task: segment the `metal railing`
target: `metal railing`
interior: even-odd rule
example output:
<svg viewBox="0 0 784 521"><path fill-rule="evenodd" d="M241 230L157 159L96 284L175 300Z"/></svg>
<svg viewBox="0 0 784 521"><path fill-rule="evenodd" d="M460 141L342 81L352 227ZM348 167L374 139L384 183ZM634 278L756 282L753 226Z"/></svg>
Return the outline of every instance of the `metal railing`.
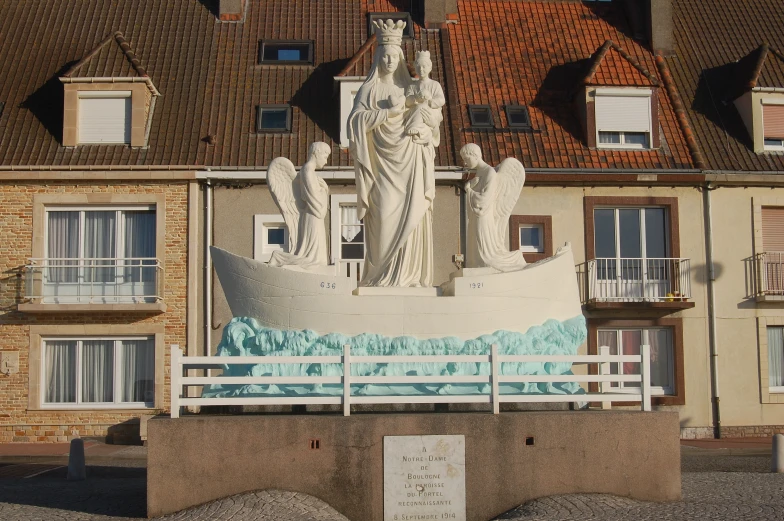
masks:
<svg viewBox="0 0 784 521"><path fill-rule="evenodd" d="M784 295L784 252L762 252L746 260L747 262L747 271L751 285L751 296L780 295Z"/></svg>
<svg viewBox="0 0 784 521"><path fill-rule="evenodd" d="M25 298L42 303L64 304L69 303L137 303L156 302L161 299L160 285L162 268L158 258L134 257L136 258L48 258L30 259L29 264L25 266Z"/></svg>
<svg viewBox="0 0 784 521"><path fill-rule="evenodd" d="M681 258L596 258L576 266L580 286L582 303L597 301L620 302L670 302L683 301L691 298L690 275L690 260Z"/></svg>
<svg viewBox="0 0 784 521"><path fill-rule="evenodd" d="M351 404L436 403L492 403L494 414L499 414L499 403L539 403L602 402L603 408L614 402L640 401L642 411L651 411L650 346L642 345L640 355L609 355L609 347L601 346L599 355L498 355L497 345L492 345L490 355L363 356L350 355L350 345L345 345L341 356L184 356L179 345L171 345L171 418L178 418L182 406L249 405L342 404L344 415L349 416ZM353 364L393 364L397 363L448 364L489 364L489 374L427 376L406 374L402 375L362 376L350 374ZM338 388L333 396L318 392L295 395L267 395L248 397L189 397L185 388L212 384L229 385L298 385L331 386ZM381 385L400 384L478 384L479 394L374 395L356 395L351 392L352 385ZM235 376L183 376L184 370L220 368L233 364L300 365L299 375ZM599 383L599 391L580 394L500 393L499 384L564 383ZM595 364L598 374L502 374L503 363L534 364ZM310 370L313 364L339 364L342 376L318 376L310 373L325 374L324 370ZM611 365L625 363L639 364L639 374L612 374ZM622 382L633 385L622 390L610 386Z"/></svg>

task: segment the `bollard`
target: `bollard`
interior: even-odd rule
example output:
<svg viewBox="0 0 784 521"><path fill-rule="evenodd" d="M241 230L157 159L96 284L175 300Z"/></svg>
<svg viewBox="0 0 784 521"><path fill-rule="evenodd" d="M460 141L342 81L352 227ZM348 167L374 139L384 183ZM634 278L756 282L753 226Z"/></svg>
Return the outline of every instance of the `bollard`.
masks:
<svg viewBox="0 0 784 521"><path fill-rule="evenodd" d="M70 446L67 475L67 480L72 481L86 480L86 469L85 462L84 443L82 439L78 438L71 440Z"/></svg>
<svg viewBox="0 0 784 521"><path fill-rule="evenodd" d="M773 436L772 453L772 466L771 471L775 473L784 473L784 434L776 434Z"/></svg>

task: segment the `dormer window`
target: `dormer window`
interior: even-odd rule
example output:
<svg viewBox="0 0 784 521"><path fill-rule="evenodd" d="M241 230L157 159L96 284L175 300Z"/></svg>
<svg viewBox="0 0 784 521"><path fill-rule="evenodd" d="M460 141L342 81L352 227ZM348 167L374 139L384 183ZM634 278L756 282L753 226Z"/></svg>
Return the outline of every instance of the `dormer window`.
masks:
<svg viewBox="0 0 784 521"><path fill-rule="evenodd" d="M131 113L132 109L131 96L131 91L85 91L78 94L78 118L79 144L131 144Z"/></svg>
<svg viewBox="0 0 784 521"><path fill-rule="evenodd" d="M767 100L763 98L762 113L763 118L764 140L764 149L767 151L784 151L784 99L780 100Z"/></svg>
<svg viewBox="0 0 784 521"><path fill-rule="evenodd" d="M282 133L291 131L291 109L290 105L258 105L256 117L256 133L273 132Z"/></svg>
<svg viewBox="0 0 784 521"><path fill-rule="evenodd" d="M413 38L414 34L413 22L409 13L405 12L375 12L370 14L369 12L368 35L374 34L375 30L374 21L385 20L392 20L393 22L402 21L406 22L406 26L402 35L406 38Z"/></svg>
<svg viewBox="0 0 784 521"><path fill-rule="evenodd" d="M615 148L646 149L651 148L651 138L652 130L651 89L637 88L596 88L595 93L595 115L597 143L597 148Z"/></svg>
<svg viewBox="0 0 784 521"><path fill-rule="evenodd" d="M261 40L259 47L259 64L303 65L313 64L313 41L283 40Z"/></svg>

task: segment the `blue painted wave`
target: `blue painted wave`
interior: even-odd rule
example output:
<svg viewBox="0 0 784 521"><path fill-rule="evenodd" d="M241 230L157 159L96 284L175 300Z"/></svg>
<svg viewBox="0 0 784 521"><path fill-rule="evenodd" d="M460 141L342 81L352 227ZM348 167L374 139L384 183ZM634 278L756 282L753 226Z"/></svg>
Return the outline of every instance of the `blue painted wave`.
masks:
<svg viewBox="0 0 784 521"><path fill-rule="evenodd" d="M488 355L492 344L496 344L501 355L575 355L587 336L585 318L581 315L565 321L549 320L522 333L503 330L466 341L453 337L420 340L413 337L390 337L367 333L351 337L337 333L321 335L309 330L281 330L263 327L254 318L238 317L225 326L217 352L217 356L270 356L270 363L223 365L223 376L342 376L342 366L338 364L306 363L298 364L276 364L272 359L276 356L341 356L344 344L349 344L353 356L434 355ZM490 363L443 362L439 363L359 363L351 365L351 374L356 376L411 375L429 376L454 375L490 375ZM342 385L216 385L204 387L202 397L226 397L276 395L337 395L342 393ZM487 384L424 384L378 385L352 385L352 394L375 395L484 394L490 392ZM571 375L571 363L558 362L502 363L499 371L506 375ZM577 383L532 383L528 384L501 384L501 394L528 394L533 393L580 394L584 392Z"/></svg>

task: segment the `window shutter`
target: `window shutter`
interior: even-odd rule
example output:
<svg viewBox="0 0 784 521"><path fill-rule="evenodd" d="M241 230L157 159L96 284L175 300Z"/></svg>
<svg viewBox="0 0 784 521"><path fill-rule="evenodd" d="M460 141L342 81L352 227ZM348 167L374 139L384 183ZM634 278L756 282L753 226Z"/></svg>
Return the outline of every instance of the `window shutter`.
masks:
<svg viewBox="0 0 784 521"><path fill-rule="evenodd" d="M130 143L131 101L130 97L120 98L79 98L79 143Z"/></svg>
<svg viewBox="0 0 784 521"><path fill-rule="evenodd" d="M784 251L784 207L762 207L762 214L763 247L764 251Z"/></svg>
<svg viewBox="0 0 784 521"><path fill-rule="evenodd" d="M764 135L765 138L784 138L784 105L763 105L763 113Z"/></svg>
<svg viewBox="0 0 784 521"><path fill-rule="evenodd" d="M651 100L650 96L622 96L600 95L597 91L595 108L597 131L649 132L651 115L650 116Z"/></svg>

